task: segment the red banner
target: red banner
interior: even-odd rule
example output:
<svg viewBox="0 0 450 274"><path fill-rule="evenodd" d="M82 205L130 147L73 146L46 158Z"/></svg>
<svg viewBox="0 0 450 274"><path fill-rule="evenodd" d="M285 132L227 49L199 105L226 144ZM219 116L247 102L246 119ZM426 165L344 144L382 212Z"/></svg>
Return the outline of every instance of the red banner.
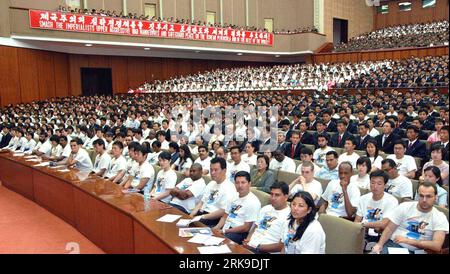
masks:
<svg viewBox="0 0 450 274"><path fill-rule="evenodd" d="M29 10L30 26L32 28L66 31L81 32L97 34L106 34L150 37L180 39L223 42L239 43L244 44L273 46L273 34L266 32L248 31L223 28L196 26L192 25L142 20L116 18L93 15L76 14L59 12Z"/></svg>

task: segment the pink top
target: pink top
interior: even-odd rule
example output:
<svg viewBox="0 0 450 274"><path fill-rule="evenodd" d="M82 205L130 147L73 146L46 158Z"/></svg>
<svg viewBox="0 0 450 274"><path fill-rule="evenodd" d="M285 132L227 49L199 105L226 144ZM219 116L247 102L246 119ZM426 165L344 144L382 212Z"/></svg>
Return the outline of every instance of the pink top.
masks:
<svg viewBox="0 0 450 274"><path fill-rule="evenodd" d="M427 140L431 145L432 143L441 141L440 138L439 133L438 135L437 131L436 131L432 133Z"/></svg>

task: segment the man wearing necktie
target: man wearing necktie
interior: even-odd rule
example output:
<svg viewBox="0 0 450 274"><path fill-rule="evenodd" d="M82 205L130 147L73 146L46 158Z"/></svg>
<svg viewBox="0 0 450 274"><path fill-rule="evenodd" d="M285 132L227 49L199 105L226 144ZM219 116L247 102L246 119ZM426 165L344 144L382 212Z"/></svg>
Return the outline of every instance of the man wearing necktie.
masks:
<svg viewBox="0 0 450 274"><path fill-rule="evenodd" d="M303 146L300 142L300 132L298 131L293 131L291 138L291 142L286 146L286 149L284 155L291 158L292 159L300 160L300 151Z"/></svg>

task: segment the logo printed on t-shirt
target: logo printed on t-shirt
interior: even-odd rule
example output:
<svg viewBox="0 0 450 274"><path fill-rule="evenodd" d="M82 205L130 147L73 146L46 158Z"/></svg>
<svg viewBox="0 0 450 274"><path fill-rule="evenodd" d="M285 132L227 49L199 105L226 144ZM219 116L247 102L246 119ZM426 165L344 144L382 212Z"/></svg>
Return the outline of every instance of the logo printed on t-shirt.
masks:
<svg viewBox="0 0 450 274"><path fill-rule="evenodd" d="M236 212L243 207L241 206L243 205L237 205L233 204L230 211L229 217L231 218L235 218L237 215L237 213Z"/></svg>
<svg viewBox="0 0 450 274"><path fill-rule="evenodd" d="M407 230L410 231L405 235L408 237L414 239L419 240L422 235L426 235L425 234L426 227L430 224L428 222L422 221L418 221L413 219L413 220L407 222L408 224Z"/></svg>
<svg viewBox="0 0 450 274"><path fill-rule="evenodd" d="M214 203L215 198L217 198L219 191L217 190L213 190L212 192L211 190L207 203L210 204Z"/></svg>
<svg viewBox="0 0 450 274"><path fill-rule="evenodd" d="M343 193L342 193L337 192L333 193L331 200L332 206L332 208L336 208L335 209L339 207L339 203L340 205L343 201Z"/></svg>
<svg viewBox="0 0 450 274"><path fill-rule="evenodd" d="M273 216L267 215L265 215L263 219L260 222L258 226L260 229L265 230L266 230L271 227L273 220L274 222L277 218Z"/></svg>
<svg viewBox="0 0 450 274"><path fill-rule="evenodd" d="M376 208L368 207L367 210L366 218L368 222L375 222L381 220L382 218L383 213L381 209L380 208Z"/></svg>

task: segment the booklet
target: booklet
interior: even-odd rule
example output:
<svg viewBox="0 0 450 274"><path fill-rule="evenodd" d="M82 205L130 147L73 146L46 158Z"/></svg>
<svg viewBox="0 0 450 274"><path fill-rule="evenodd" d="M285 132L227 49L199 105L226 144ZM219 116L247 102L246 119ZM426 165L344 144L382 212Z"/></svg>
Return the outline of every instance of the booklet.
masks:
<svg viewBox="0 0 450 274"><path fill-rule="evenodd" d="M208 235L212 235L212 231L211 228L207 227L202 227L198 228L180 228L179 231L179 236L182 237L192 237L198 234Z"/></svg>
<svg viewBox="0 0 450 274"><path fill-rule="evenodd" d="M157 221L162 222L166 222L171 223L182 217L181 215L167 214L163 216L158 219L157 220Z"/></svg>
<svg viewBox="0 0 450 274"><path fill-rule="evenodd" d="M201 217L202 216L197 216L192 219L181 219L176 223L177 227L188 227L191 223L195 222L200 221Z"/></svg>

